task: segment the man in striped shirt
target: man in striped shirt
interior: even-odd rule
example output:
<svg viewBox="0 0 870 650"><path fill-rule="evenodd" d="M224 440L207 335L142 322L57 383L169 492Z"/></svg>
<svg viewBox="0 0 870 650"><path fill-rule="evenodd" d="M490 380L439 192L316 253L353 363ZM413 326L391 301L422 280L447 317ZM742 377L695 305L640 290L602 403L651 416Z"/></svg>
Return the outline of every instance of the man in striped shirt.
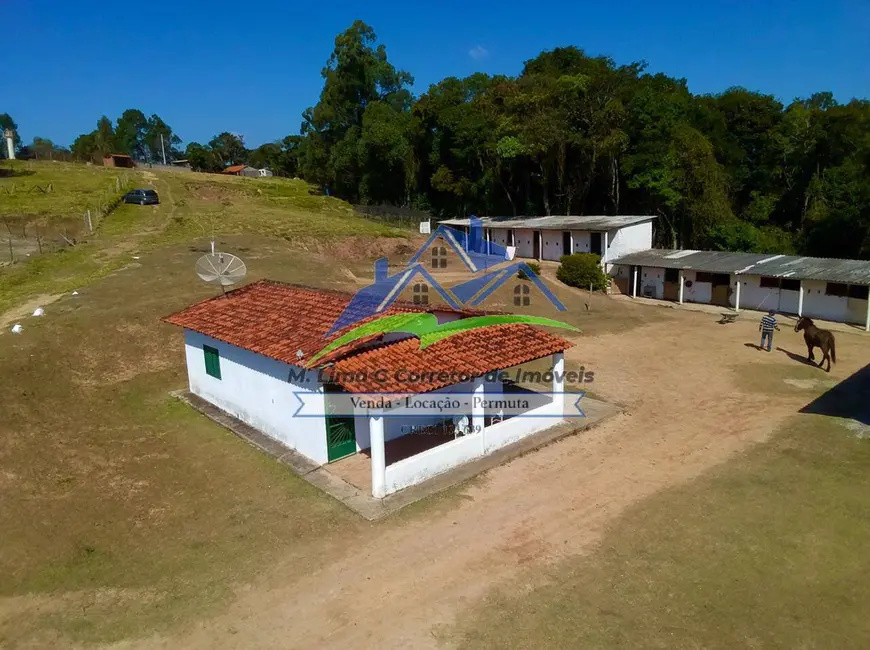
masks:
<svg viewBox="0 0 870 650"><path fill-rule="evenodd" d="M779 331L774 310L769 310L767 315L763 316L759 325L759 329L762 333L761 342L761 347L765 349L765 341L766 343L766 349L769 353L771 350L774 330Z"/></svg>

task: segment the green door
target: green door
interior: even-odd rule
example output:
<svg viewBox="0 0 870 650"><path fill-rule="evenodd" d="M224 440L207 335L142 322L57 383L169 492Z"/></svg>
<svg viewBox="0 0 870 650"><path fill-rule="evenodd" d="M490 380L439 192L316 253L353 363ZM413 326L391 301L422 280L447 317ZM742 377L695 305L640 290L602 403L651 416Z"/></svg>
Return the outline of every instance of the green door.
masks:
<svg viewBox="0 0 870 650"><path fill-rule="evenodd" d="M326 430L328 457L328 461L331 462L356 453L355 422L354 417L331 415L334 408L330 401L330 394L341 393L340 387L333 385L325 385L324 390L324 396L326 407Z"/></svg>

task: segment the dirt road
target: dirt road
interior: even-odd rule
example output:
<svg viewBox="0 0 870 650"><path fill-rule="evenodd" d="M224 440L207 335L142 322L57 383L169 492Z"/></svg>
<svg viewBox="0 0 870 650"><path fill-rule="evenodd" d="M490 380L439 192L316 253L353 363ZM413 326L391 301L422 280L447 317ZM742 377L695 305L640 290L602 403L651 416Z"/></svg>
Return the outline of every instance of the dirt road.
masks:
<svg viewBox="0 0 870 650"><path fill-rule="evenodd" d="M798 364L782 352L765 353L744 344L756 342L755 322L715 325L712 315L675 311L668 319L623 333L580 338L568 361L595 371L595 395L627 405L628 413L578 437L570 438L492 471L486 480L466 490L469 499L444 512L414 522L372 528L370 536L349 540L339 548L324 548L319 568L301 581L282 585L283 566L275 566L268 581L241 590L236 601L220 616L172 638L151 638L126 647L261 648L449 648L449 630L457 615L480 600L492 587L530 584L541 575L539 569L567 555L590 552L609 524L632 504L663 488L687 481L768 436L808 400L800 391L784 392L781 398L771 399L746 393L745 377L755 368L780 366L785 377ZM861 336L838 334L838 355L841 361L829 378L843 378L861 366L858 347L866 342ZM803 344L798 334L783 330L775 343L800 354Z"/></svg>

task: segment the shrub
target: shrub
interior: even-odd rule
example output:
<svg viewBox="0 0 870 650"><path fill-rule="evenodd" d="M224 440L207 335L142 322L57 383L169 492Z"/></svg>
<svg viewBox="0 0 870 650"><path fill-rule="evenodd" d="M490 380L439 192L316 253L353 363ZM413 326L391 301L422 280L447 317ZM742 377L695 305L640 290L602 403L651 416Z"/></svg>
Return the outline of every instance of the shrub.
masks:
<svg viewBox="0 0 870 650"><path fill-rule="evenodd" d="M561 264L557 272L557 278L567 285L587 289L592 286L593 290L604 290L606 286L606 280L600 265L600 256L592 253L578 253L560 257Z"/></svg>
<svg viewBox="0 0 870 650"><path fill-rule="evenodd" d="M534 273L536 275L540 277L541 270L539 264L532 262L527 262L526 264ZM520 268L517 275L518 279L523 280L529 280L528 275L523 268Z"/></svg>

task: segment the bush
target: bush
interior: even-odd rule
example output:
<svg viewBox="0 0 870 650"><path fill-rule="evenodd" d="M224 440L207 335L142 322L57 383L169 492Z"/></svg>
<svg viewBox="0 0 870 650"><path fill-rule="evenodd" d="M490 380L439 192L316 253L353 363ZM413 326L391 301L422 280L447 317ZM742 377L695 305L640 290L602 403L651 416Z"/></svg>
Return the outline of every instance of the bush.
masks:
<svg viewBox="0 0 870 650"><path fill-rule="evenodd" d="M539 278L541 272L540 265L536 263L532 262L527 262L526 264ZM528 275L523 268L520 268L517 275L518 279L523 280L529 280Z"/></svg>
<svg viewBox="0 0 870 650"><path fill-rule="evenodd" d="M587 289L592 286L593 290L604 290L606 286L606 280L600 265L600 256L592 253L578 253L560 257L561 264L557 272L557 278L567 285Z"/></svg>

